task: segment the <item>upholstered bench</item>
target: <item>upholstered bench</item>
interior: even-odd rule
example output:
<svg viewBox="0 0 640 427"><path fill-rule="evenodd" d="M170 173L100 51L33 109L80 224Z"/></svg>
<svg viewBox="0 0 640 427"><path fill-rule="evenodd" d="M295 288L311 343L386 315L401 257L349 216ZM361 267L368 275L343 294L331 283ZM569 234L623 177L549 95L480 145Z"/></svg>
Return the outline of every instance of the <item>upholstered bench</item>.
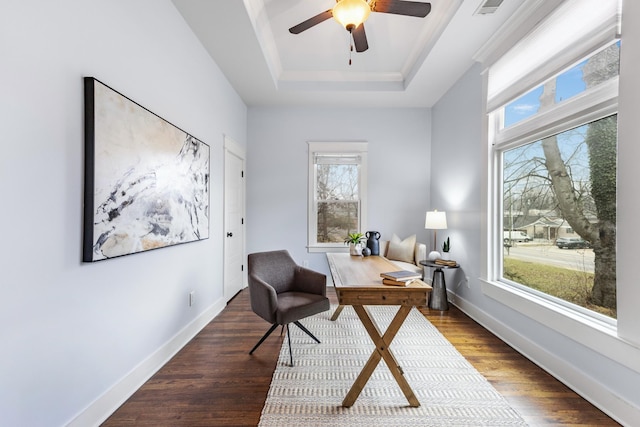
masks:
<svg viewBox="0 0 640 427"><path fill-rule="evenodd" d="M380 240L380 255L385 257L400 268L409 271L414 271L424 275L423 267L418 262L427 259L427 252L426 245L421 243L416 242L415 234L403 240L393 233L391 240Z"/></svg>

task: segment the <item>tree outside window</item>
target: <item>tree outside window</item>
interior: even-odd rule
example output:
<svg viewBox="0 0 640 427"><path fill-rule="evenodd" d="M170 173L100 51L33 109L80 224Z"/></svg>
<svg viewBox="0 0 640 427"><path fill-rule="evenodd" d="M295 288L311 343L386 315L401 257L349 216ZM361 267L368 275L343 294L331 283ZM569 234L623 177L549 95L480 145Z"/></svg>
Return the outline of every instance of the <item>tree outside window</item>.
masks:
<svg viewBox="0 0 640 427"><path fill-rule="evenodd" d="M343 242L349 233L360 232L366 228L367 142L324 143L320 142L309 142L309 160L308 245L309 251L319 252L347 249Z"/></svg>
<svg viewBox="0 0 640 427"><path fill-rule="evenodd" d="M514 248L515 243L506 239L503 257L503 278L562 300L616 318L616 182L617 160L617 114L612 114L543 138L533 142L526 142L502 151L503 230L519 230L531 235L534 242ZM503 109L504 128L514 128L536 122L536 116L552 111L563 102L578 102L577 95L609 82L618 75L619 43L614 43L514 101ZM560 240L570 237L574 239L567 242Z"/></svg>
<svg viewBox="0 0 640 427"><path fill-rule="evenodd" d="M359 226L359 164L316 164L317 238L317 243L341 243L349 233L358 232Z"/></svg>

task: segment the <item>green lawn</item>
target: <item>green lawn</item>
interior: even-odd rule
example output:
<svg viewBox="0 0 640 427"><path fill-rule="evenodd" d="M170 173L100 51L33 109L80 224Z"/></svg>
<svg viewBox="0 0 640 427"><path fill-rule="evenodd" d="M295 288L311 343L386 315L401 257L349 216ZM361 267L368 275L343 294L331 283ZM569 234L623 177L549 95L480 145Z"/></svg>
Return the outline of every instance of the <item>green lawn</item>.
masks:
<svg viewBox="0 0 640 427"><path fill-rule="evenodd" d="M593 283L593 273L584 272L513 259L504 258L504 277L529 287L597 312L616 319L616 311L588 303Z"/></svg>

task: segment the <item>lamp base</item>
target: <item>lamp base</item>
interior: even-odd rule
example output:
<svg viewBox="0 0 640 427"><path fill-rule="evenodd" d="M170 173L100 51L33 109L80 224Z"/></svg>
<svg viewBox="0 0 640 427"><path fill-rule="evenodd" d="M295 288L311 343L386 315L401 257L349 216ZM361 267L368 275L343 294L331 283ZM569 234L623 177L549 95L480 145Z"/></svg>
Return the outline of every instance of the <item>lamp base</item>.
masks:
<svg viewBox="0 0 640 427"><path fill-rule="evenodd" d="M437 251L431 251L428 255L428 259L432 261L439 259L441 259L441 254Z"/></svg>

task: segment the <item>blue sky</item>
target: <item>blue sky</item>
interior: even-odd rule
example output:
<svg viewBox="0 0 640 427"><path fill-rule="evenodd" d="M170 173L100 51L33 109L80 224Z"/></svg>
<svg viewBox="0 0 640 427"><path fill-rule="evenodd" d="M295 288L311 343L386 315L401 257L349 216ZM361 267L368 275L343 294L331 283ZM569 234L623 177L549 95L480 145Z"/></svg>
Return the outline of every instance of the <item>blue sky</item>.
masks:
<svg viewBox="0 0 640 427"><path fill-rule="evenodd" d="M589 59L593 58L606 51L607 47L555 77L556 79L556 90L555 103L559 103L585 91L586 87L583 77L583 68ZM542 93L543 87L540 85L524 95L509 104L505 108L505 119L504 128L519 122L537 113L540 105L539 98ZM609 56L604 58L610 61L619 59ZM620 40L615 43L619 50L620 44Z"/></svg>
<svg viewBox="0 0 640 427"><path fill-rule="evenodd" d="M537 113L540 104L539 99L543 89L541 85L509 104L505 108L505 128L527 118ZM555 102L558 103L564 100L568 99L585 90L586 86L583 80L582 68L587 61L586 60L557 76L556 81L556 91Z"/></svg>

